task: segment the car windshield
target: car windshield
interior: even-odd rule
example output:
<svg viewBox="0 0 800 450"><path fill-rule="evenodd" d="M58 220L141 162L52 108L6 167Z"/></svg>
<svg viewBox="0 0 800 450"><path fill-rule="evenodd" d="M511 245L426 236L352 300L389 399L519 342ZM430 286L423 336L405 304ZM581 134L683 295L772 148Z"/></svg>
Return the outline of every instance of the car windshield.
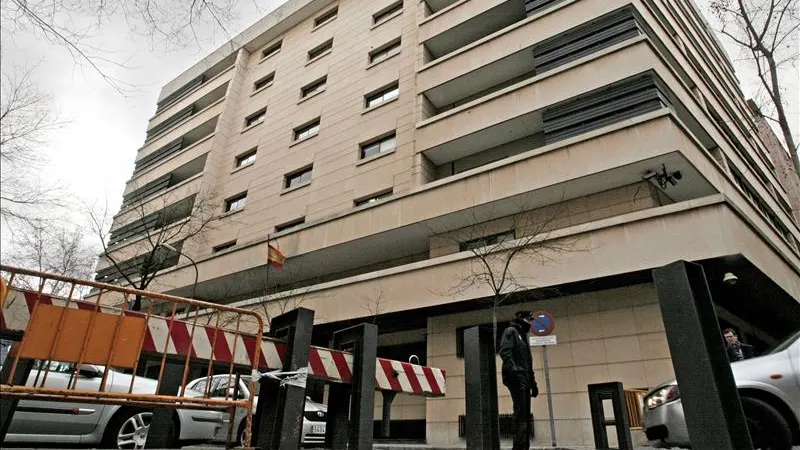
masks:
<svg viewBox="0 0 800 450"><path fill-rule="evenodd" d="M800 336L800 330L795 332L782 342L770 350L764 353L767 354L773 354L778 353L786 349L794 343Z"/></svg>

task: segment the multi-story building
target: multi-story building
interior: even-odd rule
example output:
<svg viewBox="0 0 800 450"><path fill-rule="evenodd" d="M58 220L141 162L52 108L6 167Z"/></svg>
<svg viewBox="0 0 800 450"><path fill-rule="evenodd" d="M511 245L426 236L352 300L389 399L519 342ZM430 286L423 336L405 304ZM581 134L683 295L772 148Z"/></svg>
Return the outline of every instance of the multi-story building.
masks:
<svg viewBox="0 0 800 450"><path fill-rule="evenodd" d="M144 261L159 270L149 289L254 308L269 316L297 305L316 310L315 342L325 344L331 332L364 319L380 325L379 354L397 359L417 355L422 363L447 369L448 391L445 399L398 398L393 405L393 429L433 444L460 444L463 435L464 393L461 331L471 325L492 323L492 280L505 279L496 313L501 324L517 309L544 309L555 315L558 344L549 350L557 438L560 444L591 444L587 383L621 380L627 387L648 388L674 375L650 269L681 259L702 263L722 322L762 349L800 325L800 231L741 91L730 62L691 0L290 0L165 86L113 227L109 251L119 263L100 262L97 278L109 282L137 276ZM550 443L546 401L534 400L535 442ZM268 242L287 256L283 270L267 266ZM170 247L141 249L155 229ZM507 391L500 385L500 413L512 410ZM721 282L728 271L739 279L735 286ZM542 388L540 349L533 349ZM493 259L488 275L482 267L481 259Z"/></svg>

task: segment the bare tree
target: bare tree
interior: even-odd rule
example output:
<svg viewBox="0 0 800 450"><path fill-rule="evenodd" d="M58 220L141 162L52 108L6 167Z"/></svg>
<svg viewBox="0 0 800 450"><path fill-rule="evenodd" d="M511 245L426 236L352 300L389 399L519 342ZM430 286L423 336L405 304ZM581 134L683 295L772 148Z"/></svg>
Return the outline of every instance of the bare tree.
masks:
<svg viewBox="0 0 800 450"><path fill-rule="evenodd" d="M574 239L562 237L554 238L553 233L558 227L564 208L558 205L532 210L524 205L517 205L515 214L495 219L493 210L482 215L473 210L468 226L454 231L444 232L433 230L431 247L436 251L437 247L448 247L453 251L468 251L473 255L465 272L458 275L459 279L446 294L456 295L482 287L488 288L491 294L488 300L491 305L493 333L497 336L497 308L503 305L514 295L534 288L535 275L523 276L517 266L523 262L536 262L543 264L553 261L558 255L577 250Z"/></svg>
<svg viewBox="0 0 800 450"><path fill-rule="evenodd" d="M367 312L372 319L372 323L376 324L378 316L383 312L388 302L388 300L382 287L379 286L373 290L372 294L368 296L361 296L364 301L361 308Z"/></svg>
<svg viewBox="0 0 800 450"><path fill-rule="evenodd" d="M0 21L3 33L10 37L17 33L28 31L69 52L76 63L86 65L97 73L107 82L120 91L124 86L105 69L106 64L118 64L110 60L110 49L101 47L96 44L103 27L123 23L134 34L148 38L153 46L157 44L178 48L186 46L193 42L198 42L209 26L227 33L226 28L232 20L231 12L239 0L3 0L0 4Z"/></svg>
<svg viewBox="0 0 800 450"><path fill-rule="evenodd" d="M747 59L754 64L761 91L766 94L766 104L759 105L767 118L779 126L785 143L790 153L796 171L800 176L800 160L797 153L798 145L793 136L786 107L789 101L786 97L786 80L781 79L780 72L787 65L795 66L800 55L800 0L711 0L710 5L711 10L721 23L720 32L742 49Z"/></svg>
<svg viewBox="0 0 800 450"><path fill-rule="evenodd" d="M45 134L63 125L52 111L50 97L35 87L31 80L32 67L3 72L1 82L2 97L0 101L0 217L8 225L13 221L17 226L21 222L28 222L25 226L38 227L36 219L41 207L63 205L64 201L62 194L57 186L43 184L40 171L47 160L39 148L45 143Z"/></svg>
<svg viewBox="0 0 800 450"><path fill-rule="evenodd" d="M61 222L53 221L36 220L26 222L16 230L8 251L3 255L7 262L11 264L44 272L79 279L87 279L93 274L97 251L85 242L86 232L78 227L70 228ZM43 292L62 296L70 294L71 283L51 279L43 280L31 277L15 278L15 283L29 289L37 290L41 288ZM72 292L73 299L88 292L81 290Z"/></svg>
<svg viewBox="0 0 800 450"><path fill-rule="evenodd" d="M98 271L98 279L107 282L125 283L137 289L145 290L163 268L178 260L185 242L200 239L204 231L212 228L217 218L215 195L208 191L203 191L177 200L176 195L165 194L153 200L143 199L128 205L123 205L123 209L114 220L115 224L123 220L125 225L109 227L110 221L107 208L100 212L90 208L89 215L94 233L99 236L103 250L101 259L109 263L107 267ZM141 307L141 296L137 296L131 308L138 311Z"/></svg>

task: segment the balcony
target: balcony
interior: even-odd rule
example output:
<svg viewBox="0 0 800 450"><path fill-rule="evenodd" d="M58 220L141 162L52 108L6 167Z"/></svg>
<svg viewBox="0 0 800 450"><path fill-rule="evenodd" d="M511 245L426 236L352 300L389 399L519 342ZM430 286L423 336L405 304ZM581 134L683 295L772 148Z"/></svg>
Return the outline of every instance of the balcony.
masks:
<svg viewBox="0 0 800 450"><path fill-rule="evenodd" d="M157 102L157 109L155 113L155 118L170 109L177 108L187 101L187 97L196 93L200 96L204 95L207 91L215 89L222 83L229 81L232 76L232 70L235 62L236 54L235 52L200 75L194 78ZM198 92L202 90L205 92Z"/></svg>
<svg viewBox="0 0 800 450"><path fill-rule="evenodd" d="M434 116L491 94L507 87L553 70L566 64L641 35L641 19L632 7L624 7L587 22L577 25L562 33L526 47L521 50L423 92L425 98L432 107L428 109L428 116Z"/></svg>
<svg viewBox="0 0 800 450"><path fill-rule="evenodd" d="M472 78L462 80L480 83L473 93L482 91L501 82L529 72L535 69L532 54L534 46L580 25L589 23L598 18L630 4L630 0L583 0L578 2L569 2L557 3L548 14L532 16L488 37L472 43L451 54L425 64L418 72L418 84L420 92L426 92L466 75L472 75ZM496 63L501 63L489 70L483 67Z"/></svg>
<svg viewBox="0 0 800 450"><path fill-rule="evenodd" d="M425 51L425 62L429 62L450 54L472 43L482 39L525 19L554 7L566 0L463 0L455 2L443 1L433 3L442 7L437 9L431 8L434 13L428 17L419 26L419 41L423 43Z"/></svg>
<svg viewBox="0 0 800 450"><path fill-rule="evenodd" d="M139 159L135 163L133 174L133 178L139 176L141 172L146 171L163 163L170 160L179 155L184 155L185 151L199 144L215 132L218 116L189 131L178 139L169 143Z"/></svg>
<svg viewBox="0 0 800 450"><path fill-rule="evenodd" d="M455 167L460 163L464 170L515 154L564 139L671 104L670 95L651 69L661 67L657 57L646 42L640 39L615 52L605 54L595 63L576 66L555 76L532 79L504 89L484 98L418 124L417 148L436 166L451 165L450 175L462 171Z"/></svg>
<svg viewBox="0 0 800 450"><path fill-rule="evenodd" d="M455 4L446 11L431 17L419 26L419 38L427 51L428 61L439 58L521 20L526 19L525 6L523 0L472 0Z"/></svg>
<svg viewBox="0 0 800 450"><path fill-rule="evenodd" d="M115 256L116 266L106 255L101 257L95 277L96 281L107 283L126 283L127 279L135 280L141 277L144 273L149 274L177 265L180 258L183 241L169 243L178 251L172 251L163 246L154 249L150 249L146 252L137 256L120 261Z"/></svg>
<svg viewBox="0 0 800 450"><path fill-rule="evenodd" d="M172 203L167 199L154 205L143 205L151 207L127 213L117 217L110 233L108 247L118 247L136 240L138 237L147 235L147 233L167 227L191 216L194 210L198 195L195 193Z"/></svg>
<svg viewBox="0 0 800 450"><path fill-rule="evenodd" d="M169 153L170 147L183 138L189 133L197 133L195 140L196 141L201 139L200 135L214 131L218 117L222 112L224 108L224 98L222 98L204 109L197 112L182 122L176 125L164 134L150 141L147 141L143 147L139 149L139 161L143 160L153 153L160 151L164 151ZM178 149L172 148L173 154L181 149L186 148L188 145L182 144ZM213 124L213 128L208 127Z"/></svg>
<svg viewBox="0 0 800 450"><path fill-rule="evenodd" d="M136 183L130 182L127 187L127 192L123 195L123 199L121 209L124 210L151 197L161 194L203 172L207 157L206 153L178 167L163 175L144 183Z"/></svg>
<svg viewBox="0 0 800 450"><path fill-rule="evenodd" d="M146 143L149 143L175 128L185 123L195 116L199 114L225 97L227 91L228 83L227 81L199 99L178 111L178 112L163 120L150 125L146 135Z"/></svg>

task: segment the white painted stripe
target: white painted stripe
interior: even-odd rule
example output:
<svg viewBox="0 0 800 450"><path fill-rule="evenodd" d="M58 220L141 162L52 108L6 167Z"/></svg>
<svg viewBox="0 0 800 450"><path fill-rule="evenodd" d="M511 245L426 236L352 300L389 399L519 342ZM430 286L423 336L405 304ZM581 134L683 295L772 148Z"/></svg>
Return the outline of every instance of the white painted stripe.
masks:
<svg viewBox="0 0 800 450"><path fill-rule="evenodd" d="M274 370L281 369L283 365L276 347L275 343L271 341L263 340L261 346L263 356L265 359L265 363L268 369Z"/></svg>
<svg viewBox="0 0 800 450"><path fill-rule="evenodd" d="M166 343L167 345L166 349L166 353L171 354L178 354L178 353L171 335L168 335L168 338Z"/></svg>
<svg viewBox="0 0 800 450"><path fill-rule="evenodd" d="M3 317L9 330L20 331L24 331L29 323L31 314L23 293L16 290L9 290L6 301L3 308Z"/></svg>
<svg viewBox="0 0 800 450"><path fill-rule="evenodd" d="M148 329L155 346L155 352L164 352L167 347L168 335L168 325L164 319L157 317L151 316L148 322Z"/></svg>
<svg viewBox="0 0 800 450"><path fill-rule="evenodd" d="M233 360L236 364L240 364L247 365L253 364L253 362L250 358L250 354L247 350L247 346L244 343L244 339L242 339L242 335L238 335L231 333L232 337L236 342L236 355L234 355Z"/></svg>
<svg viewBox="0 0 800 450"><path fill-rule="evenodd" d="M421 366L417 365L413 365L414 372L416 375L423 392L428 393L432 392L430 385L428 382L423 370Z"/></svg>
<svg viewBox="0 0 800 450"><path fill-rule="evenodd" d="M391 386L387 377L387 375L383 368L383 366L379 363L377 363L376 372L376 382L378 389L391 390Z"/></svg>
<svg viewBox="0 0 800 450"><path fill-rule="evenodd" d="M403 367L401 362L393 360L391 362L392 366L398 374L397 380L400 384L402 392L406 392L410 393L414 391L413 390Z"/></svg>
<svg viewBox="0 0 800 450"><path fill-rule="evenodd" d="M437 383L440 390L443 395L446 394L446 388L444 375L441 369L435 368L431 368Z"/></svg>
<svg viewBox="0 0 800 450"><path fill-rule="evenodd" d="M198 358L207 359L211 359L212 351L211 344L208 338L208 335L203 326L198 326L194 328L194 333L192 337L192 345ZM191 327L189 327L189 333L192 333Z"/></svg>
<svg viewBox="0 0 800 450"><path fill-rule="evenodd" d="M325 373L320 375L326 376L333 379L337 380L341 380L343 376L336 365L331 352L327 350L317 349L318 353L320 356L321 362L324 368Z"/></svg>

